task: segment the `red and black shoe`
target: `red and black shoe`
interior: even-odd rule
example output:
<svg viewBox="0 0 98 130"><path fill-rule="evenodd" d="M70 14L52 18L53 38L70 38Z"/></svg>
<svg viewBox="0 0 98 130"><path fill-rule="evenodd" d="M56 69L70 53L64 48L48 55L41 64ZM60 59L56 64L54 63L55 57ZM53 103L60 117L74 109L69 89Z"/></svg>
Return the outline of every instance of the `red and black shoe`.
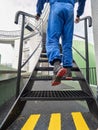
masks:
<svg viewBox="0 0 98 130"><path fill-rule="evenodd" d="M67 71L67 69L60 66L58 67L58 71L56 75L54 75L53 81L51 83L52 86L55 86L60 84L61 82L62 77L65 75L66 75Z"/></svg>

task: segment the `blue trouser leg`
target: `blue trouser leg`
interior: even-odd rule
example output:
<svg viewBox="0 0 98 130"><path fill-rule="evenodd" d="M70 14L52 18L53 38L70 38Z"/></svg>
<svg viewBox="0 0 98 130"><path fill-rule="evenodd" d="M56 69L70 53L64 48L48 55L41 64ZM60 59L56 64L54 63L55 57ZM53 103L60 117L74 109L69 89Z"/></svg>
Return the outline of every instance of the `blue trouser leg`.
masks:
<svg viewBox="0 0 98 130"><path fill-rule="evenodd" d="M69 25L67 22L70 14L68 12L68 8L67 10L66 7L67 5L69 9L70 5L71 4L60 3L57 2L51 6L51 9L48 21L47 37L46 42L46 48L47 54L50 64L52 64L54 59L57 59L62 60L60 55L59 40L60 36L62 36L62 49L64 54L63 55L63 63L65 67L66 65L67 59L68 57L66 56L68 55L64 56L67 52L70 54L68 56L71 55L69 60L70 61L72 57L72 55L69 51L70 51L72 50L67 48L71 47L72 43L72 35L73 29L71 24L72 24L73 22L71 18L71 23L69 18ZM70 63L67 63L67 65L71 66L70 65ZM70 30L68 32L68 28L69 26ZM71 7L71 8L73 8L72 4ZM68 46L66 49L67 44ZM67 51L66 53L64 52ZM69 38L69 42L68 40ZM71 28L70 26L71 25ZM69 44L71 45L68 45Z"/></svg>
<svg viewBox="0 0 98 130"><path fill-rule="evenodd" d="M49 15L48 24L47 34L46 47L47 55L50 63L52 64L53 60L55 59L59 59L61 61L60 51L59 46L59 38L61 34L61 31L62 27L61 29L62 23L62 22L59 18L59 17L54 11L54 9L51 9L51 11ZM51 8L53 8L52 6Z"/></svg>
<svg viewBox="0 0 98 130"><path fill-rule="evenodd" d="M62 58L63 66L67 67L66 66L68 67L69 65L71 68L73 60L72 51L72 47L73 33L74 19L74 18L72 14L70 14L72 12L69 12L69 17L66 21L66 24L64 24L64 27L62 35L62 55L63 53Z"/></svg>

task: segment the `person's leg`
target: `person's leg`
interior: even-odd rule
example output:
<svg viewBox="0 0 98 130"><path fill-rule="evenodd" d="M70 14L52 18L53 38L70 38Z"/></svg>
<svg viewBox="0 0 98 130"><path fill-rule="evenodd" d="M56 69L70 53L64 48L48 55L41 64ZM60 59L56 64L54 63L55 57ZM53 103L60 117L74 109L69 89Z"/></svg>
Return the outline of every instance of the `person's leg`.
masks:
<svg viewBox="0 0 98 130"><path fill-rule="evenodd" d="M61 61L60 49L59 40L59 39L61 35L64 22L60 16L59 15L59 14L62 9L62 7L58 6L59 2L58 5L57 2L55 7L55 3L51 8L52 8L50 14L48 24L47 34L47 38L46 49L48 58L51 65L54 65L54 71L53 69L54 75L54 76L53 80L51 84L52 86L59 85L61 82L61 78L65 75L66 71L67 70L60 65Z"/></svg>
<svg viewBox="0 0 98 130"><path fill-rule="evenodd" d="M62 55L63 53L62 57L63 67L64 67L68 68L69 66L69 68L72 67L73 60L72 51L72 45L73 35L74 21L74 16L71 10L71 7L69 6L68 5L69 11L67 14L67 18L65 19L64 30L63 28L62 42Z"/></svg>
<svg viewBox="0 0 98 130"><path fill-rule="evenodd" d="M73 33L74 20L74 16L72 12L73 12L73 6L72 5L70 6L71 5L66 5L68 13L66 13L65 15L65 19L66 17L65 21L64 30L63 29L62 40L62 55L63 53L62 57L63 67L67 69L67 72L65 76L67 78L71 77L70 78L72 77L71 70L71 68L73 63L72 48ZM67 14L67 17L66 15Z"/></svg>
<svg viewBox="0 0 98 130"><path fill-rule="evenodd" d="M48 59L50 64L52 65L54 64L54 60L58 59L61 63L60 47L59 44L59 40L62 30L63 23L62 19L58 16L58 13L59 11L55 5L54 3L50 8L50 12L48 22L47 34L46 43L46 50Z"/></svg>

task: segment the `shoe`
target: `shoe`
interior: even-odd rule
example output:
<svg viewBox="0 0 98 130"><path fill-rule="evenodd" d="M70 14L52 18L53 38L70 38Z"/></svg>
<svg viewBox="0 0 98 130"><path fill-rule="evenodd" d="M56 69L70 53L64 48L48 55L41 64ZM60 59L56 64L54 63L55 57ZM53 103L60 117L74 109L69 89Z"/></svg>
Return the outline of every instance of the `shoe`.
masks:
<svg viewBox="0 0 98 130"><path fill-rule="evenodd" d="M55 75L57 75L58 71L63 68L60 64L58 64L54 66L53 73Z"/></svg>
<svg viewBox="0 0 98 130"><path fill-rule="evenodd" d="M66 68L67 70L67 72L64 76L65 79L72 79L72 75L71 68Z"/></svg>
<svg viewBox="0 0 98 130"><path fill-rule="evenodd" d="M53 81L51 83L52 86L55 86L60 84L61 82L62 77L65 75L66 75L67 71L67 69L62 67L63 66L59 65L55 67L54 68L54 74Z"/></svg>

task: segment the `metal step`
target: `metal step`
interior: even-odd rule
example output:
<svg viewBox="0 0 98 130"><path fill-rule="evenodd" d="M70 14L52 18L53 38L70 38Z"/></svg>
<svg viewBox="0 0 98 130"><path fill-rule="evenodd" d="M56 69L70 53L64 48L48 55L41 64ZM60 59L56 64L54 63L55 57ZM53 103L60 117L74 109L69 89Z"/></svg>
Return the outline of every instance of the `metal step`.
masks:
<svg viewBox="0 0 98 130"><path fill-rule="evenodd" d="M47 58L47 57L46 53L41 53L40 57L43 58Z"/></svg>
<svg viewBox="0 0 98 130"><path fill-rule="evenodd" d="M47 53L41 53L40 57L43 58L47 58ZM61 56L63 55L61 54L60 54Z"/></svg>
<svg viewBox="0 0 98 130"><path fill-rule="evenodd" d="M53 76L52 75L50 76L40 76L32 77L32 80L40 81L43 80L47 81L48 80L52 80ZM62 80L75 80L73 81L82 80L86 80L84 78L76 77L72 77L64 78L63 76Z"/></svg>
<svg viewBox="0 0 98 130"><path fill-rule="evenodd" d="M92 97L86 93L80 90L78 91L79 90L75 91L32 91L24 94L21 98L22 101L27 100L88 100L94 98Z"/></svg>
<svg viewBox="0 0 98 130"><path fill-rule="evenodd" d="M38 71L53 71L53 67L36 67L35 70ZM70 69L72 70L70 71L80 71L78 67L74 67Z"/></svg>
<svg viewBox="0 0 98 130"><path fill-rule="evenodd" d="M39 62L48 62L48 59L39 59Z"/></svg>
<svg viewBox="0 0 98 130"><path fill-rule="evenodd" d="M41 58L40 57L39 62L44 62L48 63L48 59L46 58ZM73 68L76 68L76 65L74 61L73 62Z"/></svg>
<svg viewBox="0 0 98 130"><path fill-rule="evenodd" d="M47 57L47 54L43 52L42 54L41 52L40 58L45 58L49 59ZM74 59L73 62L74 63L75 63ZM60 54L61 56L63 55L61 54ZM43 60L45 59L42 59ZM40 60L41 60L41 59L40 59Z"/></svg>

